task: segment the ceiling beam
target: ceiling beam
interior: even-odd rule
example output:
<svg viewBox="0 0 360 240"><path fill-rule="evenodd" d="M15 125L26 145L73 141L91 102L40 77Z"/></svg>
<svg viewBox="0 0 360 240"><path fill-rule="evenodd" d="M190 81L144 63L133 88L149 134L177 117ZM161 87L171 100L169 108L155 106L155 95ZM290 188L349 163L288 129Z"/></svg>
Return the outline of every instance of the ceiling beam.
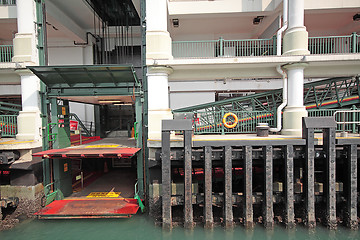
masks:
<svg viewBox="0 0 360 240"><path fill-rule="evenodd" d="M86 30L82 28L71 18L64 12L51 2L47 0L46 5L46 9L47 13L48 21L60 31L70 38L74 41L81 42L85 42L86 40Z"/></svg>

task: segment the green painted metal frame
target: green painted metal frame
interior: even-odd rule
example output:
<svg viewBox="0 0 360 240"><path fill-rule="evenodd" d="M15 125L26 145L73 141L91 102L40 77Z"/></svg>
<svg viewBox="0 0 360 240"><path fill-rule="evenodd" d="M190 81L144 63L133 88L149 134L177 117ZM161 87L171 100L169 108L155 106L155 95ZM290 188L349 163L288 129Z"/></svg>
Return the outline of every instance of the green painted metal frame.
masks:
<svg viewBox="0 0 360 240"><path fill-rule="evenodd" d="M47 104L46 99L50 98L50 102L55 106L56 98L63 96L93 96L100 95L104 96L115 95L130 95L135 96L136 116L137 128L138 137L136 141L138 147L142 148L137 160L138 172L139 195L142 199L146 195L148 178L147 161L148 151L146 147L147 131L147 88L146 73L145 50L146 43L145 34L146 29L145 18L145 1L141 0L142 44L142 53L143 81L141 84L138 80L135 72L132 66L131 67L134 82L116 82L110 68L122 66L110 65L101 65L103 73L108 73L114 83L104 83L103 79L97 83L95 77L88 71L87 67L91 68L92 66L82 66L84 71L93 82L79 83L77 78L74 82L69 81L62 73L58 71L59 65L56 70L64 82L50 86L41 85L44 98L44 105L42 114L43 116L43 127L48 123L46 115ZM43 4L45 0L36 0L37 8L38 42L40 66L46 65L46 54L45 50L46 40L46 24L43 24L44 17L43 12L45 8ZM49 172L44 171L44 183L48 185L51 181ZM44 169L50 169L50 160L48 159L43 161L43 165ZM99 106L95 106L95 118L99 117ZM35 67L28 67L41 79ZM59 167L53 166L54 172L59 172ZM100 121L97 119L96 123L96 129L98 129ZM75 68L79 66L65 66L63 68ZM43 146L49 147L47 139ZM55 121L53 113L51 122ZM142 84L145 90L143 93L142 89ZM61 186L55 186L57 189ZM58 147L55 143L55 148Z"/></svg>
<svg viewBox="0 0 360 240"><path fill-rule="evenodd" d="M142 123L139 129L139 137L142 138L138 140L142 142L142 148L139 154L138 163L138 176L143 176L143 185L139 184L139 194L141 198L147 200L149 189L149 181L150 183L148 162L149 154L149 150L147 146L148 132L148 84L147 77L146 72L147 74L146 57L146 0L140 0L140 13L141 11L140 17L141 23L140 21L141 27L141 51L142 73L143 73L142 80L143 93L142 104ZM141 167L142 171L139 172ZM145 202L148 203L148 201Z"/></svg>
<svg viewBox="0 0 360 240"><path fill-rule="evenodd" d="M211 133L247 133L256 131L255 127L258 122L266 122L273 127L276 122L276 112L277 108L282 102L282 89L278 89L267 92L210 103L198 105L190 107L173 110L174 113L186 112L195 114L194 125L196 134ZM359 93L360 95L359 77L344 77L342 78L334 78L308 83L304 85L304 103L308 110L320 110L332 108L341 108L360 103ZM241 121L236 127L231 129L225 128L222 123L222 116L228 112L232 112L239 116L239 119L247 118L247 121ZM245 117L248 113L248 118Z"/></svg>
<svg viewBox="0 0 360 240"><path fill-rule="evenodd" d="M22 107L21 105L17 104L10 103L4 102L0 102L0 113L5 114L3 115L7 115L10 113L14 113L17 114L21 111ZM13 114L10 114L11 115Z"/></svg>

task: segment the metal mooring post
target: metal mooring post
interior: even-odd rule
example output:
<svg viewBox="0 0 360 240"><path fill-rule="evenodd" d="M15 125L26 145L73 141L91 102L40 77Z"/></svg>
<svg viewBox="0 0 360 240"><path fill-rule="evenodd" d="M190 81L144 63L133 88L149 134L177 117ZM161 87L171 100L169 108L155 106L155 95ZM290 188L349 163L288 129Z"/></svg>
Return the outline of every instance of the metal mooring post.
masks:
<svg viewBox="0 0 360 240"><path fill-rule="evenodd" d="M264 169L265 174L264 178L265 182L264 183L264 202L263 206L264 222L264 226L267 228L273 228L274 226L274 222L273 201L273 147L271 146L265 146L263 147Z"/></svg>
<svg viewBox="0 0 360 240"><path fill-rule="evenodd" d="M162 123L162 165L162 214L163 228L168 229L172 228L171 196L172 189L171 186L171 172L170 149L170 131L184 131L184 200L184 221L185 219L184 227L189 228L193 228L193 217L192 194L192 123L191 119L182 119L180 120L163 120Z"/></svg>
<svg viewBox="0 0 360 240"><path fill-rule="evenodd" d="M162 192L161 197L162 195L162 220L163 228L167 229L171 229L172 227L172 223L171 200L171 174L170 151L170 131L165 131L164 128L164 123L163 121L162 140L162 149L161 158L162 164L161 162L162 174L162 187L161 185Z"/></svg>
<svg viewBox="0 0 360 240"><path fill-rule="evenodd" d="M294 211L294 179L293 181L294 175L294 146L292 145L286 145L285 147L284 145L285 165L285 174L286 178L285 185L285 198L286 210L285 223L288 228L293 228L295 224L294 222L295 218Z"/></svg>
<svg viewBox="0 0 360 240"><path fill-rule="evenodd" d="M336 132L336 123L334 119L332 124L329 122L326 127L323 131L323 146L326 153L326 170L327 174L326 181L326 200L327 204L326 208L327 210L327 214L326 218L328 227L332 229L336 228L337 223L336 214L336 148L335 144Z"/></svg>
<svg viewBox="0 0 360 240"><path fill-rule="evenodd" d="M344 184L346 188L346 216L345 218L347 226L353 230L357 230L359 228L357 210L358 212L358 152L359 138L337 138L336 141L336 146L343 146L343 149L347 152L347 156L343 159L346 163L347 177Z"/></svg>
<svg viewBox="0 0 360 240"><path fill-rule="evenodd" d="M303 138L306 139L305 154L305 173L304 175L305 179L304 183L305 187L305 200L306 222L307 226L312 228L316 226L315 213L315 196L314 189L315 191L314 180L314 160L315 154L314 156L315 151L314 140L314 127L310 127L310 122L309 118L303 118L303 126L302 124L303 132Z"/></svg>
<svg viewBox="0 0 360 240"><path fill-rule="evenodd" d="M225 228L231 228L233 225L233 211L232 190L232 150L231 146L225 146L224 149L225 153L224 166L224 206L223 211L224 209L224 222Z"/></svg>
<svg viewBox="0 0 360 240"><path fill-rule="evenodd" d="M244 154L244 185L245 192L244 196L245 202L243 211L244 213L244 224L245 228L249 228L253 227L253 203L252 182L252 151L252 146L246 146L243 148Z"/></svg>
<svg viewBox="0 0 360 240"><path fill-rule="evenodd" d="M204 206L204 212L205 228L212 228L213 226L213 220L212 199L212 148L209 146L205 146L204 149L205 156L204 171L205 176L204 183L205 187L204 192L204 201L205 199Z"/></svg>
<svg viewBox="0 0 360 240"><path fill-rule="evenodd" d="M352 229L358 229L357 207L358 203L357 200L358 196L357 185L357 167L358 169L357 159L358 155L357 144L352 144L348 146L347 147L347 157L348 165L347 163L348 168L347 169L350 174L348 174L348 181L347 179L348 184L347 209L347 225Z"/></svg>

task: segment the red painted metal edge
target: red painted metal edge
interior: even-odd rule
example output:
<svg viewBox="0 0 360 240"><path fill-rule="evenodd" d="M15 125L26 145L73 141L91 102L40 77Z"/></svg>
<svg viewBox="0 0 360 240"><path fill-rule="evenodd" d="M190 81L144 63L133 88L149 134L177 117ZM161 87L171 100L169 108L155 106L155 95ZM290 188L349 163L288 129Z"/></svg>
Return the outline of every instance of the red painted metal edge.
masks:
<svg viewBox="0 0 360 240"><path fill-rule="evenodd" d="M139 207L136 199L110 198L100 198L88 199L80 198L78 199L71 199L57 200L53 202L36 213L34 214L43 219L49 218L50 219L55 219L88 218L127 218L137 213Z"/></svg>
<svg viewBox="0 0 360 240"><path fill-rule="evenodd" d="M64 148L62 149L53 149L36 153L33 154L34 157L53 158L77 158L81 157L88 158L129 158L135 155L141 148Z"/></svg>

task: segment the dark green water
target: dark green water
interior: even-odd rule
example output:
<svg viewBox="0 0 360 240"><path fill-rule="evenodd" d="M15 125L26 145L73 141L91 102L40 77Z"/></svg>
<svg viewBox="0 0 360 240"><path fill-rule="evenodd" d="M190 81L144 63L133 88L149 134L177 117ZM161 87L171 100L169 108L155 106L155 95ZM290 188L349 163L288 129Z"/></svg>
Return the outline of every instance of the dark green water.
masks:
<svg viewBox="0 0 360 240"><path fill-rule="evenodd" d="M149 240L164 239L178 240L189 239L200 240L204 239L211 240L238 240L242 239L249 240L259 240L263 239L270 240L282 240L286 239L297 240L302 240L309 239L313 240L338 239L360 239L360 231L351 231L344 228L340 228L334 232L318 226L315 230L309 230L302 227L298 227L294 230L287 230L279 226L269 232L259 225L252 230L245 230L242 226L237 226L231 231L218 227L211 231L203 229L202 227L197 227L192 231L187 231L180 227L176 227L170 232L162 231L161 227L156 227L152 221L142 216L136 216L130 219L101 219L95 220L91 219L87 220L29 220L22 223L10 230L0 232L0 240L23 240L28 239L45 240L65 240L70 239L79 240L83 239L90 240L94 239L99 240L113 239L130 240Z"/></svg>

